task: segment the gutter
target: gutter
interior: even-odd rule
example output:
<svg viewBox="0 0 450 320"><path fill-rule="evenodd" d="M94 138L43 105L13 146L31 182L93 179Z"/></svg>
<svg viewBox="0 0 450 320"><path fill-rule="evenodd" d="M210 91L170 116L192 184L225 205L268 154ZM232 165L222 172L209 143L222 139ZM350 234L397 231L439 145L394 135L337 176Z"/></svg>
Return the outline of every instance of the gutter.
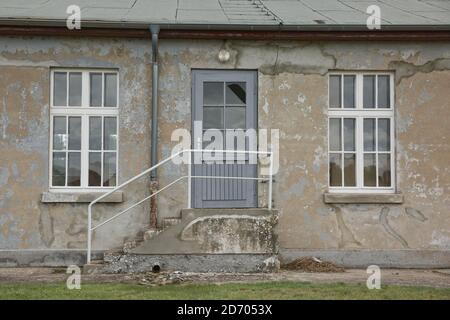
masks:
<svg viewBox="0 0 450 320"><path fill-rule="evenodd" d="M385 29L373 31L365 30L354 31L348 30L305 30L290 31L274 30L247 30L233 29L229 30L195 29L166 29L162 28L158 34L158 39L192 39L215 40L287 40L310 41L450 41L450 28L447 30L442 29L426 30L385 30ZM0 36L54 36L77 37L95 37L116 38L120 37L131 38L150 38L151 32L148 28L144 29L128 28L106 28L84 27L80 30L70 30L65 27L20 26L0 25Z"/></svg>

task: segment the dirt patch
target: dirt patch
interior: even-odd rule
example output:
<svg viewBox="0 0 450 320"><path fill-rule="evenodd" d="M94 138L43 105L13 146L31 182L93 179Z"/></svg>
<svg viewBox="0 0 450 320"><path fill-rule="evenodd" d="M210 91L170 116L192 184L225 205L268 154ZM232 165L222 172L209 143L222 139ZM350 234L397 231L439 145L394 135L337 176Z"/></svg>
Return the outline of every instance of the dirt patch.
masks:
<svg viewBox="0 0 450 320"><path fill-rule="evenodd" d="M320 260L314 257L302 257L286 264L281 264L281 269L288 270L292 270L306 272L318 272L323 273L327 272L336 273L341 272L345 272L344 268L336 266L336 265L330 262Z"/></svg>
<svg viewBox="0 0 450 320"><path fill-rule="evenodd" d="M124 283L154 286L182 283L220 283L240 282L244 283L282 281L318 283L345 283L366 285L368 275L366 269L348 269L343 272L308 272L297 270L281 270L275 273L200 273L173 271L169 272L132 274L82 274L82 283ZM386 285L407 285L446 288L450 288L450 270L441 269L437 270L391 269L381 269L381 275L382 287ZM0 268L0 285L8 283L56 283L65 284L69 274L61 272L61 268L42 268Z"/></svg>

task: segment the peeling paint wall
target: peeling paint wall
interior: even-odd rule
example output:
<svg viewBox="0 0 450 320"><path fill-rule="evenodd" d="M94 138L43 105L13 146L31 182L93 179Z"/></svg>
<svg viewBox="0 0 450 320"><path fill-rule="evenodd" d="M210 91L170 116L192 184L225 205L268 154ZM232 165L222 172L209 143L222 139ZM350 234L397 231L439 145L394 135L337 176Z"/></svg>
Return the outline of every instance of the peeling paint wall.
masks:
<svg viewBox="0 0 450 320"><path fill-rule="evenodd" d="M161 40L160 44L159 159L167 158L176 142L169 141L174 128L191 128L191 70L195 68L214 69L258 69L258 118L259 128L280 129L280 167L274 186L274 202L280 214L277 230L281 248L318 249L450 249L450 189L450 142L450 128L447 123L450 118L449 86L450 80L450 43L279 42L273 41L209 41ZM151 50L149 40L41 38L6 38L0 38L0 152L0 248L81 248L85 239L86 205L74 204L42 204L38 199L48 186L49 66L107 67L120 68L120 129L119 180L123 181L149 166L150 126ZM395 72L396 147L397 187L406 197L403 205L328 205L323 202L323 193L327 191L327 113L328 85L328 70L389 70ZM118 220L97 234L95 240L98 248L120 245L124 238L131 237L148 225L148 206ZM186 183L181 183L162 193L158 200L159 218L179 216L180 209L186 208ZM126 204L102 204L95 217L99 221L147 192L146 181L125 191ZM159 170L160 186L165 185L187 172L186 167L170 163ZM224 47L231 51L231 60L224 64L217 62L217 52ZM265 185L260 185L260 193L264 195ZM266 200L261 196L261 205Z"/></svg>
<svg viewBox="0 0 450 320"><path fill-rule="evenodd" d="M446 123L450 117L448 86L450 82L450 43L400 43L326 42L322 43L258 41L163 41L160 48L161 62L161 104L163 121L161 125L162 155L169 155L170 133L175 128L190 127L190 68L245 69L258 70L258 128L280 129L280 167L274 186L275 207L281 211L277 231L282 249L450 249L450 212L450 170L448 162L450 158L450 128ZM327 74L328 70L389 70L395 73L396 146L397 188L406 197L403 205L358 204L350 205L328 205L323 202L323 193L327 191L327 116L328 82ZM174 216L185 204L183 185L173 192L160 198L160 216ZM184 172L182 168L172 168L161 172L162 185ZM231 60L224 64L218 62L216 55L221 48L227 48L231 54ZM260 203L265 206L265 185L260 185Z"/></svg>
<svg viewBox="0 0 450 320"><path fill-rule="evenodd" d="M148 168L150 144L148 139L150 119L149 115L151 79L151 51L146 40L116 40L88 39L0 37L0 221L0 249L86 249L87 203L41 203L41 193L48 191L49 126L50 116L49 103L51 67L115 68L119 70L120 77L119 150L119 181L123 181ZM125 238L133 237L148 226L149 209L147 204L96 231L93 238L93 249L100 249L121 246ZM124 190L126 202L119 204L99 204L94 207L94 225L106 219L135 200L140 200L148 191L148 182L144 179Z"/></svg>

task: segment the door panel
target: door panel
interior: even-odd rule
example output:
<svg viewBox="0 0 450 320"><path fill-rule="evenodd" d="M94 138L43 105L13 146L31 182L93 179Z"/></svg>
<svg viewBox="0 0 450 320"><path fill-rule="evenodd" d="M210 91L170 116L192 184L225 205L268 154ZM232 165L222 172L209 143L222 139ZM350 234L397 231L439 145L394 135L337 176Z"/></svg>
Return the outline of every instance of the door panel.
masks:
<svg viewBox="0 0 450 320"><path fill-rule="evenodd" d="M256 72L250 71L196 70L193 73L193 113L193 122L202 120L202 133L209 129L217 130L223 134L222 144L216 148L220 149L247 150L256 148L247 141L239 146L236 140L228 142L226 132L238 129L256 129ZM193 178L192 183L192 207L197 208L224 208L257 207L257 184L255 180L208 178ZM193 176L202 176L213 177L217 176L234 177L257 177L257 164L250 164L248 154L236 162L236 156L230 155L222 161L214 161L206 154L200 164L193 164L192 172ZM202 139L193 142L193 148L198 149L203 149L211 143ZM234 147L227 148L227 141L229 145Z"/></svg>

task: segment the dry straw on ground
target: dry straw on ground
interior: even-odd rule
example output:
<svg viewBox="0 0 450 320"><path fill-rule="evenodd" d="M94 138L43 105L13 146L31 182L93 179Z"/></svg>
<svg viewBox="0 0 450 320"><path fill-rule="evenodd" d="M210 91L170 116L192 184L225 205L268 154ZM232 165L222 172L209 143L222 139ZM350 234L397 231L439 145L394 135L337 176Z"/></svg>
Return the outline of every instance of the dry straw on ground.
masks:
<svg viewBox="0 0 450 320"><path fill-rule="evenodd" d="M345 272L344 268L336 266L336 265L330 262L322 261L314 257L302 257L285 264L281 264L281 269L308 272L331 272L329 273L338 272Z"/></svg>

